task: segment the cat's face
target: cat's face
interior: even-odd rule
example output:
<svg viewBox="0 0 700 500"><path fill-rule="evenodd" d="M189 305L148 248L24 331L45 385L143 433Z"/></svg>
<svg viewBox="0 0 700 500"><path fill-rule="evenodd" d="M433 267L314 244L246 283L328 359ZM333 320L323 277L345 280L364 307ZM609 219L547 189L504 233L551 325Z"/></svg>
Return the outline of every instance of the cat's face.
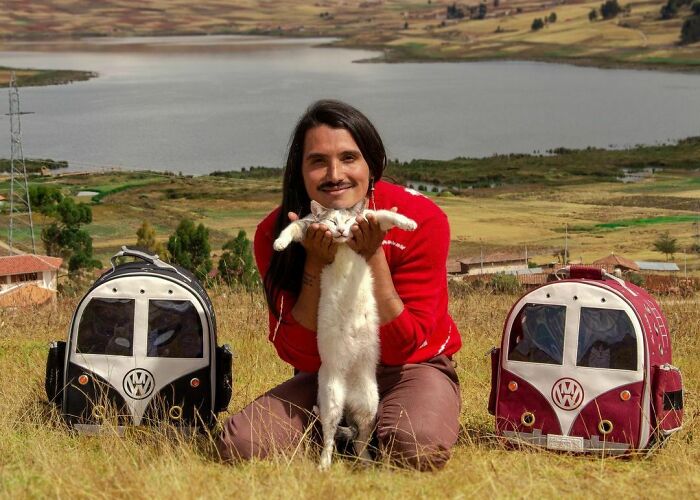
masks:
<svg viewBox="0 0 700 500"><path fill-rule="evenodd" d="M313 200L311 203L311 210L316 222L327 227L336 243L344 243L352 238L351 228L356 222L356 218L362 211L364 207L364 199L361 202L350 208L346 209L328 209Z"/></svg>

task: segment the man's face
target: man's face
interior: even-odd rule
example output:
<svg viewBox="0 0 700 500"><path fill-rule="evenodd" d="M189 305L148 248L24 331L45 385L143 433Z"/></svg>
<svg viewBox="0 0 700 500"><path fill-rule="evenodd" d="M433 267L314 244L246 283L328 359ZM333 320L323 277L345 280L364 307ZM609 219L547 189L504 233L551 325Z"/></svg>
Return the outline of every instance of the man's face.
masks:
<svg viewBox="0 0 700 500"><path fill-rule="evenodd" d="M368 191L370 172L368 165L352 136L347 130L331 128L326 125L322 125L308 130L305 137L302 165L302 173L306 190L310 198L327 208L350 208L363 199Z"/></svg>

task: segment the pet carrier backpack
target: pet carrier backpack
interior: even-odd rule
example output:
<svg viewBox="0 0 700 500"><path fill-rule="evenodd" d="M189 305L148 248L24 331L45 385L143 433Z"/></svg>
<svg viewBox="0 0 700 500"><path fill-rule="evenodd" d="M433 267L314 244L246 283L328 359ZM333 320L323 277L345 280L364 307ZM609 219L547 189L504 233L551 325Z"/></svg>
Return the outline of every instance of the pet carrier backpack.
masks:
<svg viewBox="0 0 700 500"><path fill-rule="evenodd" d="M667 322L657 303L645 290L595 268L570 265L567 278L552 282L527 293L514 305L506 319L501 347L492 351L492 375L489 411L496 416L496 432L510 441L575 452L601 452L618 454L647 448L680 428L683 414L683 391L680 371L672 365L671 340Z"/></svg>
<svg viewBox="0 0 700 500"><path fill-rule="evenodd" d="M215 413L226 409L232 392L232 353L228 346L217 347L215 314L205 289L189 271L160 261L157 256L123 247L112 259L112 268L98 279L78 304L69 329L68 342L53 342L49 350L46 374L46 389L49 400L57 405L68 424L82 432L99 432L105 419L113 417L120 429L128 425L139 425L165 420L178 427L211 427L215 422ZM132 257L139 260L119 265L115 264L118 257Z"/></svg>

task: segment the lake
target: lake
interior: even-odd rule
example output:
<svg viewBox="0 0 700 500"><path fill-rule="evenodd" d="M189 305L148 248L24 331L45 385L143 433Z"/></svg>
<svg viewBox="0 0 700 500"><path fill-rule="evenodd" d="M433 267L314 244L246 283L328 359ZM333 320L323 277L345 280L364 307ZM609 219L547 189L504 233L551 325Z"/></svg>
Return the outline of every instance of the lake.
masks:
<svg viewBox="0 0 700 500"><path fill-rule="evenodd" d="M449 159L459 156L481 157L496 153L543 152L551 148L618 147L664 142L700 134L700 75L630 70L612 70L530 62L426 63L385 64L355 63L378 56L372 51L314 47L329 40L288 40L259 37L214 36L103 40L89 41L89 51L68 46L61 50L0 52L0 66L94 70L101 76L90 81L58 86L20 89L22 110L34 113L22 116L24 156L68 160L76 170L118 166L199 174L256 165L281 166L291 131L301 112L315 99L331 97L346 100L363 111L375 122L386 143L390 157L406 161L414 158ZM4 156L9 157L9 118L3 115L2 124L8 132Z"/></svg>

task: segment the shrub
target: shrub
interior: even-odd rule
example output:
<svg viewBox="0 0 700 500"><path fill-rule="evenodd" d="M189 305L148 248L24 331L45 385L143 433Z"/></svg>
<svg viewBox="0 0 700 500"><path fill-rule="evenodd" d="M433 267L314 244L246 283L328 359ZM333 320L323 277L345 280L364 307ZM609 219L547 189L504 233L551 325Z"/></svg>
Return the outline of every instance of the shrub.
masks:
<svg viewBox="0 0 700 500"><path fill-rule="evenodd" d="M597 20L598 15L596 9L591 9L591 10L588 15L589 21L593 22L593 21Z"/></svg>
<svg viewBox="0 0 700 500"><path fill-rule="evenodd" d="M687 18L682 27L681 32L681 44L691 44L700 41L700 16Z"/></svg>
<svg viewBox="0 0 700 500"><path fill-rule="evenodd" d="M606 0L601 6L600 10L601 12L601 16L605 19L611 19L617 16L622 10L617 0Z"/></svg>
<svg viewBox="0 0 700 500"><path fill-rule="evenodd" d="M219 260L218 269L220 278L230 286L240 286L248 290L256 289L260 283L260 278L252 254L252 245L244 230L240 230L236 238L231 239L224 244L223 248L224 252Z"/></svg>
<svg viewBox="0 0 700 500"><path fill-rule="evenodd" d="M631 282L633 284L638 286L643 287L645 283L645 279L644 278L641 274L632 272L627 275L627 281Z"/></svg>
<svg viewBox="0 0 700 500"><path fill-rule="evenodd" d="M552 12L548 17L548 22L551 23L555 23L557 19L557 16L555 12Z"/></svg>
<svg viewBox="0 0 700 500"><path fill-rule="evenodd" d="M544 26L544 22L541 18L538 18L534 19L531 25L531 30L533 31L537 31L543 28Z"/></svg>
<svg viewBox="0 0 700 500"><path fill-rule="evenodd" d="M517 293L522 291L522 287L515 275L499 273L492 277L489 283L489 287L496 293Z"/></svg>

